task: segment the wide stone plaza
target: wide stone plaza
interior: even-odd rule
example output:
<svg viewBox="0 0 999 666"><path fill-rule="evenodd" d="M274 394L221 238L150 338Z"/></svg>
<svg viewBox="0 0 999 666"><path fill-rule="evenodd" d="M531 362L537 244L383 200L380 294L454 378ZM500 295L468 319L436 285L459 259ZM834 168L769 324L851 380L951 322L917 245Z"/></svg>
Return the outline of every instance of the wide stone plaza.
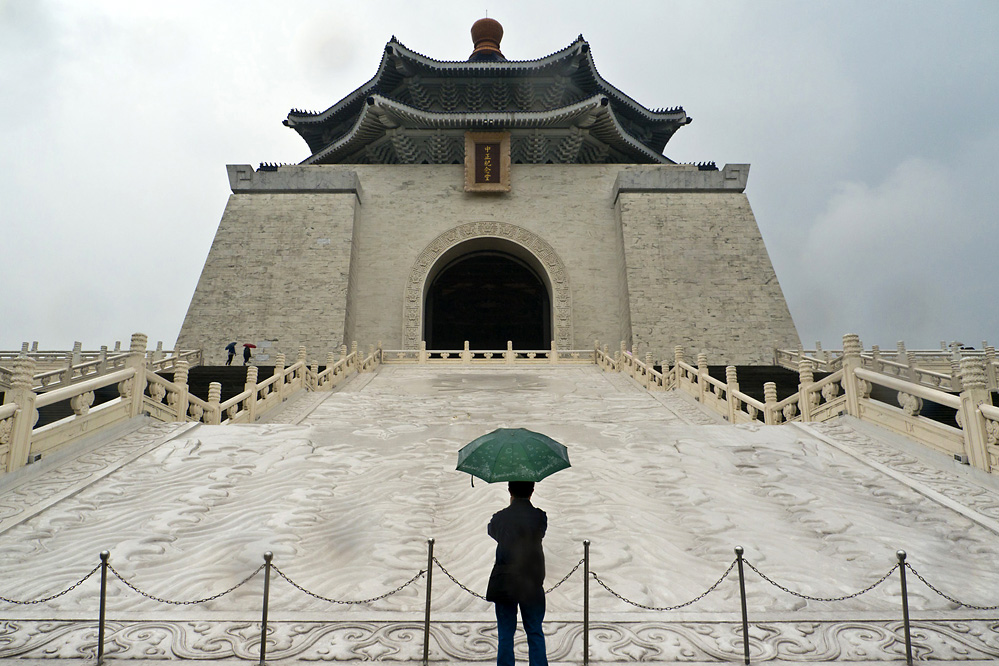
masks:
<svg viewBox="0 0 999 666"><path fill-rule="evenodd" d="M32 600L62 591L94 569L106 549L115 571L145 593L171 601L189 601L217 595L250 576L270 550L279 571L315 595L343 601L375 598L409 581L427 566L428 537L435 539L430 660L491 663L496 656L492 606L452 582L440 567L476 594L484 593L495 547L484 526L507 501L505 486L476 483L454 469L459 447L497 426L538 429L567 445L573 466L539 483L534 502L548 513L546 586L552 587L577 566L590 540L591 571L618 594L642 606L672 607L694 599L715 584L735 561L734 547L743 546L747 562L777 583L809 597L846 597L875 583L897 565L896 550L906 550L910 566L941 591L967 604L989 606L999 601L999 481L848 417L821 424L734 426L718 420L681 392L649 393L624 374L603 372L596 365L546 368L449 368L386 366L360 374L335 392L299 392L263 424L218 426L131 420L126 429L75 445L0 480L0 597ZM753 662L905 661L899 571L867 593L842 601L813 601L781 591L747 566L745 576ZM272 571L267 661L328 660L418 661L422 658L426 576L382 600L345 606L309 596ZM260 573L231 593L201 604L171 605L148 599L110 577L106 655L110 659L258 659L263 578ZM648 610L616 599L595 579L590 579L590 662L742 662L742 631L737 570L733 568L709 595L677 611ZM31 607L0 603L0 656L20 663L45 658L92 658L96 649L99 575L63 595ZM999 658L997 611L960 608L907 572L914 656L921 661L989 662ZM583 567L550 593L545 627L550 661L582 663ZM518 655L527 655L518 631Z"/></svg>

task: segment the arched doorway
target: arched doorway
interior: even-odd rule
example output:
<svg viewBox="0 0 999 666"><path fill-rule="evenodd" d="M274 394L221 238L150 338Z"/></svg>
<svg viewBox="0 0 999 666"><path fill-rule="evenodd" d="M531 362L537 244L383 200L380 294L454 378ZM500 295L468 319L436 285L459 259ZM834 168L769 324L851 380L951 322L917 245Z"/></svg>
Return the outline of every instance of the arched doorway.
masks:
<svg viewBox="0 0 999 666"><path fill-rule="evenodd" d="M504 350L509 339L515 349L546 349L551 345L552 331L551 301L547 286L536 270L520 257L495 249L482 249L464 253L448 261L431 280L426 293L424 319L424 333L428 349L462 349L466 339L472 349Z"/></svg>

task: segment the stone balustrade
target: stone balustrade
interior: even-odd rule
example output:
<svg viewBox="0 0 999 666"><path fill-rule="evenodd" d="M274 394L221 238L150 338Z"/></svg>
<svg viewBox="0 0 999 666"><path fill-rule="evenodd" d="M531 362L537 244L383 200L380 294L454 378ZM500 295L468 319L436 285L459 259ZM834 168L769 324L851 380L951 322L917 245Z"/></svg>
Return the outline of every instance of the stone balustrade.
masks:
<svg viewBox="0 0 999 666"><path fill-rule="evenodd" d="M36 341L30 349L26 341L19 352L0 351L0 362L9 366L18 358L28 357L34 359L36 372L33 376L32 388L37 393L53 390L91 379L123 368L129 353L122 351L119 341L111 351L106 345L95 351L83 351L81 342L76 342L72 351L38 351ZM156 349L145 352L149 369L155 371L172 371L176 363L182 359L190 366L202 364L202 354L200 350L181 350L169 351L163 350L163 343L159 342ZM9 388L13 373L8 367L0 367L0 391Z"/></svg>
<svg viewBox="0 0 999 666"><path fill-rule="evenodd" d="M258 367L248 366L244 390L225 401L221 401L221 383L211 383L207 400L191 394L188 388L189 367L201 363L201 352L164 352L161 345L151 353L146 350L146 335L134 334L128 352L102 356L101 372L78 374L58 387L37 386L36 359L28 354L15 356L0 412L0 473L13 471L79 439L142 414L163 422L190 421L213 425L236 423L251 423L301 390L331 391L354 373L374 370L381 361L381 349L370 348L367 354L358 353L356 342L350 354L343 346L340 360L328 354L325 370L307 363L305 348L300 348L296 361L287 367L285 357L278 353L273 375L262 382L257 381ZM74 415L37 428L38 408L69 401ZM116 385L119 397L94 407L95 391ZM170 381L156 373L171 370L175 377ZM73 367L92 363L88 359Z"/></svg>
<svg viewBox="0 0 999 666"><path fill-rule="evenodd" d="M380 362L386 364L453 365L535 365L542 363L551 365L558 364L594 364L594 352L590 350L558 350L553 340L549 349L527 350L514 350L512 342L508 341L506 350L474 350L470 348L469 341L465 341L463 349L447 350L428 350L425 342L421 342L419 350L380 350L380 344L377 352L380 356Z"/></svg>
<svg viewBox="0 0 999 666"><path fill-rule="evenodd" d="M876 345L861 351L861 362L864 367L878 372L904 378L928 387L949 391L961 391L960 376L956 369L962 357L975 357L983 359L986 369L986 379L989 390L999 392L999 360L997 360L995 347L983 341L981 349L971 349L958 344L941 342L941 348L934 350L909 350L903 342L898 342L894 352L884 352ZM807 350L800 348L796 350L775 349L775 364L796 371L801 360L810 360L819 372L833 372L842 367L843 350L824 350L817 341L815 349Z"/></svg>
<svg viewBox="0 0 999 666"><path fill-rule="evenodd" d="M637 382L650 387L649 376L660 375L664 381L653 386L682 391L732 423L759 423L773 425L796 422L823 422L845 413L922 443L959 461L988 472L999 471L999 407L991 405L996 369L994 348L987 346L984 351L960 350L961 358L955 362L946 347L940 353L946 353L953 372L945 374L919 367L919 356L900 345L896 354L907 359L903 363L881 358L877 348L865 353L857 335L846 335L842 352L828 354L820 349L807 352L778 350L778 359L785 368L794 358L799 376L798 391L778 401L776 383L766 382L762 402L740 391L736 367L727 366L725 382L710 376L706 357L700 353L696 367L686 362L682 348L675 348L673 367L655 371L648 353L644 363L625 350L612 359L598 350L596 363L606 370L628 372ZM955 426L919 415L927 401L953 411ZM898 406L871 397L877 387L880 393L894 396ZM814 373L819 369L837 368L819 381L814 381Z"/></svg>

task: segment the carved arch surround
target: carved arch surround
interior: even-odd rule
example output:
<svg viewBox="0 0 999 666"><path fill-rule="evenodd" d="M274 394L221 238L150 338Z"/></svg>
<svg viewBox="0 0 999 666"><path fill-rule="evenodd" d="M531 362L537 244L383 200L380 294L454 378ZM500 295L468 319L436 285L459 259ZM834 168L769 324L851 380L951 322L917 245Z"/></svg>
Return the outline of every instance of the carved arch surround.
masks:
<svg viewBox="0 0 999 666"><path fill-rule="evenodd" d="M418 255L407 283L404 303L403 344L405 349L420 349L424 299L427 279L436 263L445 253L456 246L469 240L495 238L513 242L527 251L543 269L551 290L552 312L552 329L557 348L563 350L572 349L571 308L570 289L565 265L553 248L537 234L516 225L498 222L474 222L463 224L441 233Z"/></svg>

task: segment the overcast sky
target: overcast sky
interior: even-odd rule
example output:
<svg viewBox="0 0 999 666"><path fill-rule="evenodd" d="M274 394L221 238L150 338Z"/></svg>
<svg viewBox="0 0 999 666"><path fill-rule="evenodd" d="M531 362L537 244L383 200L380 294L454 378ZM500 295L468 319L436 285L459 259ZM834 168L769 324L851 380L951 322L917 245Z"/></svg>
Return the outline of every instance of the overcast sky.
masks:
<svg viewBox="0 0 999 666"><path fill-rule="evenodd" d="M866 345L936 347L940 340L999 343L999 238L997 234L999 127L999 2L631 1L514 2L306 1L177 2L0 0L0 350L36 340L46 349L66 349L77 339L90 349L142 332L172 348L229 195L226 163L299 162L310 154L303 140L280 124L291 107L324 110L368 80L375 72L384 43L393 35L413 50L441 60L464 60L472 50L468 27L487 12L504 25L503 51L509 60L535 59L564 47L580 33L588 40L603 78L649 108L682 106L695 121L677 133L664 152L677 162L751 163L747 192L802 340L838 348L843 333L858 332Z"/></svg>

